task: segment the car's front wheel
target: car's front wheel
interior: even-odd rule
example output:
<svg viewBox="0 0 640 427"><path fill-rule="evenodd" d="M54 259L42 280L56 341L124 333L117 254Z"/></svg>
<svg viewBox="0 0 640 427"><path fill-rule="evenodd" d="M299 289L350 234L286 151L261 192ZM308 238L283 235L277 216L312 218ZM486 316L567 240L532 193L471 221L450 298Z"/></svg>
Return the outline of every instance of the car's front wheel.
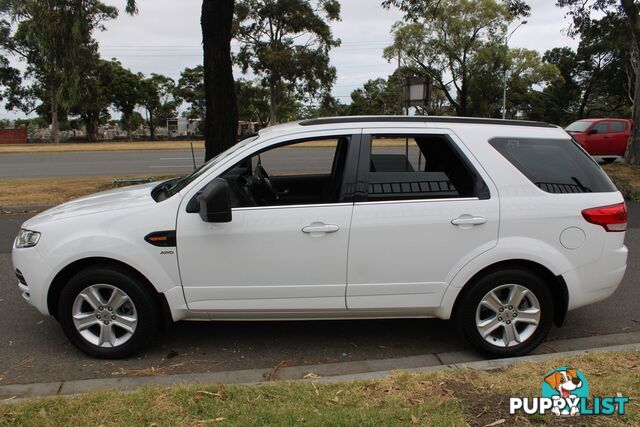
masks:
<svg viewBox="0 0 640 427"><path fill-rule="evenodd" d="M462 297L455 314L458 327L462 335L477 349L483 353L493 357L510 357L524 355L536 348L549 332L553 321L554 306L552 296L543 280L537 275L529 271L513 269L493 272L478 280Z"/></svg>
<svg viewBox="0 0 640 427"><path fill-rule="evenodd" d="M61 293L58 309L58 317L64 331L72 343L85 353L98 358L121 358L126 357L140 350L154 335L158 322L158 317L154 298L137 277L123 269L108 267L93 267L82 271L72 277Z"/></svg>

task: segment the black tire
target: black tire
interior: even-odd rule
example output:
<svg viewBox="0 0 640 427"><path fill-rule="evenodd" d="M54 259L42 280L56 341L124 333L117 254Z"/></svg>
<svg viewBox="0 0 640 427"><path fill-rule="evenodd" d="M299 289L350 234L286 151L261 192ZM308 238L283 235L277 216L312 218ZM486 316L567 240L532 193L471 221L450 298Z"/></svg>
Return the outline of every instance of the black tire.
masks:
<svg viewBox="0 0 640 427"><path fill-rule="evenodd" d="M65 334L74 345L85 353L95 358L108 359L117 359L127 357L139 351L153 338L159 323L159 309L156 304L156 300L145 284L141 283L140 279L125 269L107 266L95 266L82 271L73 276L62 290L58 304L58 318ZM137 316L137 324L134 331L125 343L113 347L103 347L90 342L81 335L76 328L73 318L73 310L74 302L80 293L90 286L100 284L113 286L124 292L132 302Z"/></svg>
<svg viewBox="0 0 640 427"><path fill-rule="evenodd" d="M536 348L546 337L553 323L554 311L554 303L551 292L543 280L537 275L530 271L517 269L506 269L487 274L475 282L468 284L469 288L464 290L461 299L457 305L454 317L459 331L474 348L485 355L497 358L503 358L521 356L527 354ZM492 344L482 337L476 324L476 313L482 299L491 291L501 286L510 284L524 286L535 295L540 306L540 320L536 329L529 337L519 344L506 347Z"/></svg>

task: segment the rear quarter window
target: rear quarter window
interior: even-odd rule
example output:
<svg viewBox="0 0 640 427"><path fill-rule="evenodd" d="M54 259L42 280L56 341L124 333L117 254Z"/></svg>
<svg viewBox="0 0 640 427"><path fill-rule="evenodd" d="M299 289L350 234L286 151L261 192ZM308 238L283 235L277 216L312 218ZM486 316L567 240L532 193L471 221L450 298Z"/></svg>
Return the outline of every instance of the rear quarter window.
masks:
<svg viewBox="0 0 640 427"><path fill-rule="evenodd" d="M594 160L571 139L500 138L494 138L488 142L533 183L542 190L549 193L568 193L613 192L617 190L609 178Z"/></svg>

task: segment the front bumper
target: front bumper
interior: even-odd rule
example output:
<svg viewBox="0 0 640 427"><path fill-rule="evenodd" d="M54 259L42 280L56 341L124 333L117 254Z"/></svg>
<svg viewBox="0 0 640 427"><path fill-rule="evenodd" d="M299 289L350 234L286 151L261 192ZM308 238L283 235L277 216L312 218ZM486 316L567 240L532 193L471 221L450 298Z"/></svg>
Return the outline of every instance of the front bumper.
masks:
<svg viewBox="0 0 640 427"><path fill-rule="evenodd" d="M23 298L45 315L50 315L47 304L47 296L50 283L50 267L37 250L37 245L36 247L21 249L13 248L12 255L12 261L16 274L22 276L17 278L18 286Z"/></svg>

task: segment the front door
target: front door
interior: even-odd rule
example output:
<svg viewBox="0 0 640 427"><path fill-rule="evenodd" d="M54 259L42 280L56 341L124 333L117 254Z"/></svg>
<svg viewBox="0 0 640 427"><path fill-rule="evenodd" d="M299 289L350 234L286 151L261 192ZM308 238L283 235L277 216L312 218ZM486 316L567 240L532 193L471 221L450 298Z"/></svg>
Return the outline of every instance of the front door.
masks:
<svg viewBox="0 0 640 427"><path fill-rule="evenodd" d="M345 297L348 241L353 204L343 189L351 186L346 169L353 146L361 136L341 135L294 142L250 155L220 176L229 182L232 199L232 221L228 223L207 223L202 221L197 213L187 213L183 206L178 216L177 230L179 266L185 296L189 309L211 312L219 317L232 316L232 312L253 312L269 317L290 316L297 311L333 312L346 310Z"/></svg>
<svg viewBox="0 0 640 427"><path fill-rule="evenodd" d="M409 131L395 134L377 133L371 129L371 135L363 137L363 145L370 145L369 150L363 146L358 181L368 183L366 197L355 202L351 231L348 272L347 305L349 310L385 311L421 315L440 306L446 288L456 273L469 261L497 244L499 217L499 205L497 195L489 179L478 173L479 167L474 166L461 143L444 131Z"/></svg>
<svg viewBox="0 0 640 427"><path fill-rule="evenodd" d="M590 130L596 132L587 136L587 151L592 155L601 155L608 154L609 149L608 148L611 136L609 132L609 121L601 121L594 124Z"/></svg>

